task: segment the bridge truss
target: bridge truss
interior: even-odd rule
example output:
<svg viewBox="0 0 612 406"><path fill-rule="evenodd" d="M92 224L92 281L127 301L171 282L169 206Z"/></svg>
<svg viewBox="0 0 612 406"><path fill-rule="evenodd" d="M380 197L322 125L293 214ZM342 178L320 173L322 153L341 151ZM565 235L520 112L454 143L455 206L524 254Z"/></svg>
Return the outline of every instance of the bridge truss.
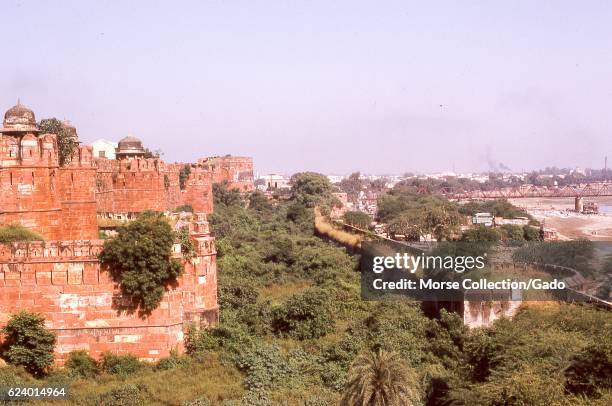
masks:
<svg viewBox="0 0 612 406"><path fill-rule="evenodd" d="M498 199L533 198L565 198L588 197L599 197L612 196L612 183L604 183L602 182L577 185L555 186L546 186L524 185L493 190L477 190L461 191L449 189L443 190L442 194L449 199L459 200Z"/></svg>

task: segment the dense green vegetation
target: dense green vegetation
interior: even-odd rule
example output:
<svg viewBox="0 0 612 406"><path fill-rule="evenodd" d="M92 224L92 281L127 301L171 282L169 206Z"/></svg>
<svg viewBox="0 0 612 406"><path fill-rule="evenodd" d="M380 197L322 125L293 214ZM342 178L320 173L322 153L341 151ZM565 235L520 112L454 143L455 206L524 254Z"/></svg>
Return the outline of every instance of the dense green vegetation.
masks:
<svg viewBox="0 0 612 406"><path fill-rule="evenodd" d="M4 327L0 330L4 337L0 351L0 355L8 362L14 365L22 366L28 371L37 376L44 374L53 362L53 349L57 338L51 333L44 328L44 318L38 314L34 314L23 311L12 317Z"/></svg>
<svg viewBox="0 0 612 406"><path fill-rule="evenodd" d="M59 166L63 166L70 162L73 153L78 147L78 142L72 138L66 126L59 120L55 118L50 118L46 119L42 119L37 125L39 130L43 133L56 134L58 146Z"/></svg>
<svg viewBox="0 0 612 406"><path fill-rule="evenodd" d="M294 198L273 208L260 198L240 199L216 198L215 212L209 219L217 240L220 325L209 331L189 331L186 356L173 356L154 365L141 363L132 358L107 355L98 363L81 353L72 353L66 370L49 373L46 382L63 382L72 386L72 403L87 405L107 404L264 405L289 405L382 404L380 399L402 399L400 404L457 405L606 405L612 402L612 385L610 381L612 322L611 314L588 305L546 303L526 305L512 321L502 319L488 329L467 330L459 316L443 311L439 319L427 318L418 303L395 301L361 301L357 258L349 256L344 249L317 238L313 229L313 210L308 202L329 201L331 188L307 186L295 182ZM14 367L0 369L0 383L31 382L32 378ZM223 185L215 190L226 196ZM316 184L322 179L310 177Z"/></svg>
<svg viewBox="0 0 612 406"><path fill-rule="evenodd" d="M594 273L595 244L587 240L577 240L573 241L543 242L534 242L526 245L517 250L513 255L513 259L518 262L530 262L544 264L552 264L572 268L578 271L585 276L590 276Z"/></svg>
<svg viewBox="0 0 612 406"><path fill-rule="evenodd" d="M422 237L432 236L439 241L450 239L456 235L463 220L460 215L456 204L437 196L426 196L413 193L410 189L396 187L380 197L378 203L378 216L380 221L388 224L388 230L391 235L402 234L408 240L417 241Z"/></svg>
<svg viewBox="0 0 612 406"><path fill-rule="evenodd" d="M161 215L150 212L144 212L134 221L118 227L116 237L105 241L103 250L99 255L101 263L106 266L112 277L119 284L123 293L132 299L129 305L124 306L129 311L138 310L145 314L150 312L158 306L167 286L175 281L182 271L182 266L178 260L172 258L171 250L175 239L175 234L169 224ZM185 240L189 238L184 229L179 235ZM190 251L184 253L189 256Z"/></svg>
<svg viewBox="0 0 612 406"><path fill-rule="evenodd" d="M16 224L9 224L7 225L0 225L0 244L10 244L14 242L41 241L43 240L43 237L32 231L20 225Z"/></svg>
<svg viewBox="0 0 612 406"><path fill-rule="evenodd" d="M525 211L513 205L509 201L502 199L497 200L488 200L481 202L469 202L459 205L459 212L466 215L472 216L480 212L487 212L496 217L501 217L511 219L522 217L532 219L532 217Z"/></svg>
<svg viewBox="0 0 612 406"><path fill-rule="evenodd" d="M344 214L343 219L345 223L361 229L368 229L372 221L369 215L363 212L359 211L349 211Z"/></svg>
<svg viewBox="0 0 612 406"><path fill-rule="evenodd" d="M188 178L191 173L191 166L189 165L185 165L180 169L179 174L179 186L180 190L184 190L186 187L186 182Z"/></svg>

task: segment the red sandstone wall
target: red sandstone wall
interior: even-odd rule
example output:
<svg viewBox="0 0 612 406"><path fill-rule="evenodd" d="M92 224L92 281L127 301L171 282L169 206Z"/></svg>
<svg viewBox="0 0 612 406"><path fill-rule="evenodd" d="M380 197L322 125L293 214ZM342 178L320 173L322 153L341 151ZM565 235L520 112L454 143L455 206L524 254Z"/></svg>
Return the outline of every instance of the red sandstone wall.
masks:
<svg viewBox="0 0 612 406"><path fill-rule="evenodd" d="M189 204L193 207L195 212L206 213L213 213L213 203L212 184L211 173L204 168L198 167L193 167L189 176L185 183L185 187L180 196L181 204Z"/></svg>
<svg viewBox="0 0 612 406"><path fill-rule="evenodd" d="M186 263L184 273L179 279L177 287L169 290L164 296L162 303L150 316L143 318L117 310L119 304L126 300L105 271L101 270L96 257L102 246L103 241L65 242L48 241L44 243L16 244L11 247L0 246L0 326L4 325L12 314L23 309L40 313L46 318L46 326L57 334L56 361L62 364L68 352L84 348L95 357L106 351L117 353L132 353L144 360L156 360L169 355L172 350L182 351L184 331L188 323L215 324L218 316L216 267L214 239L206 235L194 235L199 255L190 263ZM204 220L203 225L195 226L201 229L207 227ZM180 253L180 246L176 245L175 251Z"/></svg>
<svg viewBox="0 0 612 406"><path fill-rule="evenodd" d="M70 162L59 170L59 197L61 204L61 226L60 235L63 240L89 240L98 238L98 230L96 218L95 182L96 170L92 158L93 154L92 147L84 146L77 149L74 153Z"/></svg>
<svg viewBox="0 0 612 406"><path fill-rule="evenodd" d="M56 136L52 134L15 136L4 134L0 136L0 223L19 223L49 239L84 238L93 238L97 236L97 228L94 217L80 222L78 232L71 230L67 222L74 220L77 216L91 216L91 194L84 196L87 192L82 186L93 181L92 172L85 169L92 167L87 154L89 150L85 147L76 152L74 164L83 170L76 175L76 190L72 190L73 185L66 182L63 176L64 168L58 168L58 160ZM74 204L73 208L64 213L67 204ZM75 195L75 200L68 200L63 197ZM78 203L85 203L82 208Z"/></svg>
<svg viewBox="0 0 612 406"><path fill-rule="evenodd" d="M254 190L253 167L253 159L249 157L223 156L225 157L220 157L204 158L198 161L199 165L208 166L212 174L212 179L213 183L220 183L227 182L230 188L236 188L244 192Z"/></svg>
<svg viewBox="0 0 612 406"><path fill-rule="evenodd" d="M162 212L166 210L166 195L164 181L164 166L163 162L153 159L110 160L102 158L96 160L97 165L96 184L97 190L96 195L97 209L98 213L119 213L128 214L139 213L146 210L150 210Z"/></svg>
<svg viewBox="0 0 612 406"><path fill-rule="evenodd" d="M184 189L180 189L179 172L186 164L168 164L163 161L152 159L110 160L101 158L96 160L97 165L96 184L96 200L98 213L103 215L130 214L136 214L146 210L152 210L162 212L171 210L182 204L191 204L196 212L207 213L212 213L213 206L211 174L208 169L197 165L192 165L190 174L185 183Z"/></svg>

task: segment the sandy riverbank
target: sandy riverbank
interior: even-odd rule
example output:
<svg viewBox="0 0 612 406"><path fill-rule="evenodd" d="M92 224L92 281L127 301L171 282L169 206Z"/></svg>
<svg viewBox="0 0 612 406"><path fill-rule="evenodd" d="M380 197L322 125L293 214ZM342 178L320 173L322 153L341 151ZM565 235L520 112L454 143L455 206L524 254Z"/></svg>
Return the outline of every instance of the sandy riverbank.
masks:
<svg viewBox="0 0 612 406"><path fill-rule="evenodd" d="M544 222L545 227L556 229L562 239L568 239L585 238L597 241L612 241L612 215L608 214L589 215L579 214L574 212L574 199L556 199L544 198L542 199L511 199L510 202L515 205L524 208L537 219ZM600 198L598 199L586 199L597 202L601 206L603 205L612 206L612 198Z"/></svg>

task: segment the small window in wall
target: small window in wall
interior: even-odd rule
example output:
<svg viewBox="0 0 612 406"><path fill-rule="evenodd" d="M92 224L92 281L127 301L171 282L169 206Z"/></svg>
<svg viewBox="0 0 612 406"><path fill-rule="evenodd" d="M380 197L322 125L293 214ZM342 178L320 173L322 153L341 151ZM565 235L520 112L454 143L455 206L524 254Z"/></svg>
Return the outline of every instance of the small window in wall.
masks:
<svg viewBox="0 0 612 406"><path fill-rule="evenodd" d="M103 151L99 151L99 157L104 158L106 157L106 151L101 150Z"/></svg>

